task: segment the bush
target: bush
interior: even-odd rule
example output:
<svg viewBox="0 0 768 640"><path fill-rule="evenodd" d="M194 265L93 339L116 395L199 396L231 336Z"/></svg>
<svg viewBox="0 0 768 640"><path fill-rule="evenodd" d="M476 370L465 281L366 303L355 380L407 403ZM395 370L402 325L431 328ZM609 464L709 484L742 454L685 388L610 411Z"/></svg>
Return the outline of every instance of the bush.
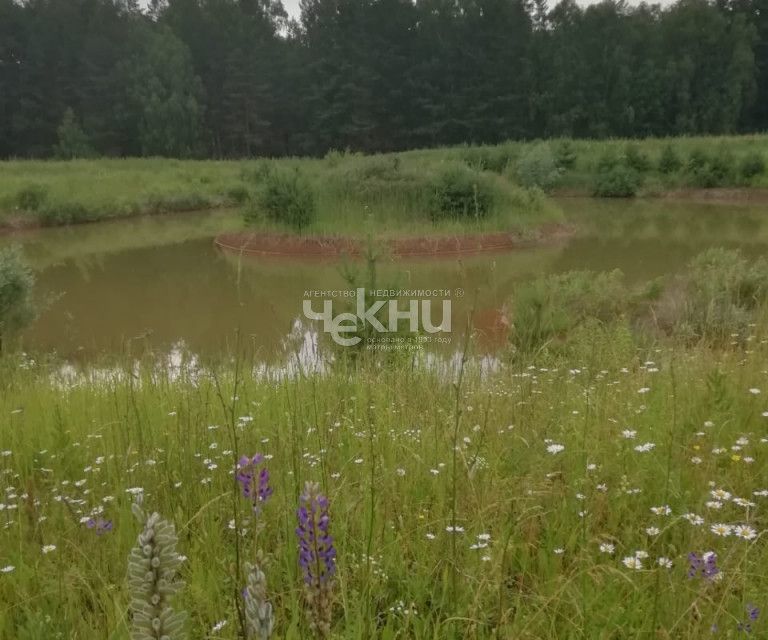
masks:
<svg viewBox="0 0 768 640"><path fill-rule="evenodd" d="M563 139L555 146L555 158L557 166L562 169L571 169L576 165L577 159L577 153L575 147L570 139Z"/></svg>
<svg viewBox="0 0 768 640"><path fill-rule="evenodd" d="M431 216L433 221L448 218L474 218L478 219L486 216L494 205L495 194L492 184L485 176L462 165L458 165L444 171L437 177L432 186Z"/></svg>
<svg viewBox="0 0 768 640"><path fill-rule="evenodd" d="M619 270L610 272L596 273L588 271L577 271L540 278L522 286L516 291L513 303L513 318L511 338L518 349L525 352L531 352L553 342L561 343L567 340L569 333L586 321L608 322L617 318L627 309L629 297L623 283L623 276Z"/></svg>
<svg viewBox="0 0 768 640"><path fill-rule="evenodd" d="M287 225L300 232L312 223L316 217L316 206L315 195L311 186L298 170L274 170L266 179L263 187L258 193L256 200L257 207L270 220ZM252 220L252 215L247 217Z"/></svg>
<svg viewBox="0 0 768 640"><path fill-rule="evenodd" d="M54 148L54 153L57 158L64 159L89 158L96 155L87 136L78 123L72 109L68 108L64 114L61 123L57 129L58 141Z"/></svg>
<svg viewBox="0 0 768 640"><path fill-rule="evenodd" d="M250 191L243 185L237 185L229 188L226 192L226 196L227 200L238 205L242 205L250 199Z"/></svg>
<svg viewBox="0 0 768 640"><path fill-rule="evenodd" d="M97 220L102 217L97 211L87 209L84 205L77 203L60 203L58 204L49 204L42 208L38 212L38 219L43 226L56 226Z"/></svg>
<svg viewBox="0 0 768 640"><path fill-rule="evenodd" d="M741 160L739 167L739 172L742 177L746 179L750 179L764 173L765 171L765 161L763 155L757 152L751 152Z"/></svg>
<svg viewBox="0 0 768 640"><path fill-rule="evenodd" d="M495 146L493 147L470 147L465 149L462 154L462 158L470 168L480 171L489 171L501 174L513 159L515 155L510 148L503 146Z"/></svg>
<svg viewBox="0 0 768 640"><path fill-rule="evenodd" d="M14 332L24 327L34 317L34 310L32 302L32 292L34 284L34 277L30 269L25 262L20 251L17 247L0 249L0 351L2 350L4 340Z"/></svg>
<svg viewBox="0 0 768 640"><path fill-rule="evenodd" d="M668 144L664 148L659 159L658 168L660 173L667 175L677 172L682 168L682 161L672 145Z"/></svg>
<svg viewBox="0 0 768 640"><path fill-rule="evenodd" d="M635 196L640 186L640 179L636 171L630 167L618 163L611 166L602 168L598 171L593 188L593 194L598 197L626 198Z"/></svg>
<svg viewBox="0 0 768 640"><path fill-rule="evenodd" d="M705 251L691 260L685 272L671 281L654 307L653 316L660 327L668 332L688 341L703 340L724 346L732 343L738 338L743 339L751 332L750 325L760 318L768 301L768 262L763 257L752 263L738 251L718 248Z"/></svg>
<svg viewBox="0 0 768 640"><path fill-rule="evenodd" d="M26 211L38 211L46 201L48 197L48 189L42 185L36 184L31 184L18 191L15 198L17 207Z"/></svg>
<svg viewBox="0 0 768 640"><path fill-rule="evenodd" d="M729 182L733 177L733 172L734 160L732 154L726 151L721 152L711 157L702 151L697 149L692 152L689 158L687 170L691 180L694 185L702 188L711 188L721 186Z"/></svg>
<svg viewBox="0 0 768 640"><path fill-rule="evenodd" d="M628 143L625 148L625 154L626 164L635 171L641 173L647 172L651 167L651 163L647 154L635 143Z"/></svg>
<svg viewBox="0 0 768 640"><path fill-rule="evenodd" d="M528 150L517 162L516 175L522 185L528 187L536 187L546 191L550 190L556 183L561 173L556 157L548 143L540 143Z"/></svg>

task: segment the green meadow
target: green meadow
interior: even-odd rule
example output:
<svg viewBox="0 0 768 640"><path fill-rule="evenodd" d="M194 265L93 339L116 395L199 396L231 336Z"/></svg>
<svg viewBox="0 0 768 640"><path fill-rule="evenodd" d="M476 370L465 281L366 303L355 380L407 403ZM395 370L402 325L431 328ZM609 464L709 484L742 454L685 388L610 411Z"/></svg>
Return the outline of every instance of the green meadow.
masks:
<svg viewBox="0 0 768 640"><path fill-rule="evenodd" d="M299 176L303 195L311 201L312 215L298 227L304 233L337 234L446 233L505 230L524 231L544 223L561 221L559 210L545 196L559 193L617 197L654 196L681 189L768 188L765 158L768 153L768 136L756 136L590 141L555 140L485 146L464 146L368 156L345 152L331 152L323 158L227 161L191 161L150 159L50 161L12 161L0 163L0 221L4 226L57 225L150 214L237 206L253 228L275 230L297 228L281 212L271 216L263 195L277 175Z"/></svg>

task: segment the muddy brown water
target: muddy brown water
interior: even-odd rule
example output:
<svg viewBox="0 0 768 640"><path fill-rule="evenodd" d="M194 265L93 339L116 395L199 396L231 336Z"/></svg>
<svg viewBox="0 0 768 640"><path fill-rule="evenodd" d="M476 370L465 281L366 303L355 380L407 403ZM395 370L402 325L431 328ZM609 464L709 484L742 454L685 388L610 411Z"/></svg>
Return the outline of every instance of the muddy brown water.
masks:
<svg viewBox="0 0 768 640"><path fill-rule="evenodd" d="M0 243L21 243L37 275L37 296L45 305L38 319L23 335L24 347L32 352L54 352L66 359L80 361L129 352L135 354L148 347L160 353L183 349L196 354L215 356L234 346L236 333L268 360L283 348L290 333L302 336L308 327L297 325L306 293L349 289L344 269L362 270L362 265L331 261L272 259L229 255L214 246L213 239L218 233L238 230L241 222L233 211L151 217L64 228L28 231L0 239ZM477 318L486 335L484 349L498 347L499 309L504 306L518 282L540 275L578 269L621 269L629 281L639 281L678 271L692 256L711 246L738 247L751 256L768 253L768 206L762 204L653 201L601 201L573 198L559 200L568 221L578 228L574 235L558 242L501 253L460 258L383 260L378 273L378 286L418 289L450 289L452 293L453 336L457 339L464 318L476 295Z"/></svg>

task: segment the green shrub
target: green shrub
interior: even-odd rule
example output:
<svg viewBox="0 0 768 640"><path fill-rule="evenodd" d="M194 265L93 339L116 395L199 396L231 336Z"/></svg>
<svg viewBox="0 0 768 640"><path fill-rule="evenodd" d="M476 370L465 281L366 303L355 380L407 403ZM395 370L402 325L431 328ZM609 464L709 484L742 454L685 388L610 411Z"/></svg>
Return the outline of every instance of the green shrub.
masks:
<svg viewBox="0 0 768 640"><path fill-rule="evenodd" d="M738 251L717 248L704 251L690 262L685 272L668 286L657 306L655 315L663 328L690 340L705 340L728 345L737 337L744 338L749 332L749 325L755 321L768 302L768 262L764 257L752 263Z"/></svg>
<svg viewBox="0 0 768 640"><path fill-rule="evenodd" d="M525 352L531 352L549 344L566 342L570 332L587 320L607 322L617 319L627 309L629 297L623 283L623 273L617 271L598 273L587 271L576 271L539 278L521 286L515 292L513 303L511 339L518 349Z"/></svg>
<svg viewBox="0 0 768 640"><path fill-rule="evenodd" d="M758 152L752 152L742 158L739 167L739 172L742 177L747 180L762 174L765 172L765 160L762 154Z"/></svg>
<svg viewBox="0 0 768 640"><path fill-rule="evenodd" d="M694 186L705 188L711 188L721 186L732 181L733 177L734 158L730 152L726 151L719 152L713 156L709 156L698 148L692 152L688 159L687 171Z"/></svg>
<svg viewBox="0 0 768 640"><path fill-rule="evenodd" d="M57 226L75 223L94 221L106 217L100 215L98 211L89 209L79 203L59 203L55 204L51 203L41 208L37 213L39 222L44 226Z"/></svg>
<svg viewBox="0 0 768 640"><path fill-rule="evenodd" d="M229 188L226 192L226 196L227 200L238 205L242 205L250 199L250 191L243 185L237 185Z"/></svg>
<svg viewBox="0 0 768 640"><path fill-rule="evenodd" d="M558 167L562 169L571 169L576 165L577 159L577 153L574 144L570 139L563 139L556 144L555 151L555 159Z"/></svg>
<svg viewBox="0 0 768 640"><path fill-rule="evenodd" d="M58 141L54 148L54 154L57 158L64 159L89 158L96 155L94 150L91 145L88 137L82 129L79 124L72 109L68 107L64 114L61 123L57 129Z"/></svg>
<svg viewBox="0 0 768 640"><path fill-rule="evenodd" d="M273 162L266 160L258 160L254 165L243 167L240 171L240 177L243 181L251 183L262 183L271 173L274 166Z"/></svg>
<svg viewBox="0 0 768 640"><path fill-rule="evenodd" d="M490 147L470 147L465 149L462 154L462 158L470 168L480 171L491 171L499 174L503 172L514 158L514 153L509 147L503 146L494 146Z"/></svg>
<svg viewBox="0 0 768 640"><path fill-rule="evenodd" d="M26 211L38 211L46 201L48 197L48 191L45 186L38 184L31 184L24 187L18 191L15 198L17 207Z"/></svg>
<svg viewBox="0 0 768 640"><path fill-rule="evenodd" d="M34 285L34 277L30 269L25 262L20 251L17 247L0 248L0 351L2 351L4 341L14 332L24 327L34 317L34 310L32 302L32 293Z"/></svg>
<svg viewBox="0 0 768 640"><path fill-rule="evenodd" d="M474 171L463 165L457 165L441 172L432 184L432 201L430 210L433 221L449 218L482 218L486 216L493 206L496 194L491 182L480 172Z"/></svg>
<svg viewBox="0 0 768 640"><path fill-rule="evenodd" d="M257 208L271 221L284 224L300 232L308 226L315 220L317 209L314 191L308 181L296 170L284 169L271 172L257 195L256 202ZM252 219L251 215L246 219Z"/></svg>
<svg viewBox="0 0 768 640"><path fill-rule="evenodd" d="M651 163L647 154L635 143L628 143L625 148L625 152L624 152L626 163L629 167L637 172L642 173L647 172L651 167Z"/></svg>
<svg viewBox="0 0 768 640"><path fill-rule="evenodd" d="M556 157L548 143L540 143L529 149L517 162L516 173L517 178L522 185L528 187L536 187L546 191L550 190L556 183L561 173Z"/></svg>
<svg viewBox="0 0 768 640"><path fill-rule="evenodd" d="M658 162L658 169L660 173L667 175L677 172L682 168L682 161L681 159L671 144L667 144L663 149Z"/></svg>
<svg viewBox="0 0 768 640"><path fill-rule="evenodd" d="M593 187L593 194L598 197L626 198L635 196L640 186L640 179L636 171L630 167L618 163L611 166L603 166L597 173Z"/></svg>

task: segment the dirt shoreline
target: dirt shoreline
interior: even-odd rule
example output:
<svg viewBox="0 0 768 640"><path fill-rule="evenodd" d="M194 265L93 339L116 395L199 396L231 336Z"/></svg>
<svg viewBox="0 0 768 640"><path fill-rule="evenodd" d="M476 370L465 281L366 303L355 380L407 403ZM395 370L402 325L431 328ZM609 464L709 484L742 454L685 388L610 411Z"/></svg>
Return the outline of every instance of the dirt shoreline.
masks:
<svg viewBox="0 0 768 640"><path fill-rule="evenodd" d="M394 237L385 240L384 244L393 255L399 257L441 257L464 256L492 253L499 253L521 248L557 242L570 237L576 229L571 225L554 223L541 226L526 235L516 232L494 232L474 234ZM246 232L224 233L214 238L214 244L222 250L242 255L299 258L320 258L361 257L365 252L365 243L362 239L340 236L298 236L286 233L262 232Z"/></svg>
<svg viewBox="0 0 768 640"><path fill-rule="evenodd" d="M708 203L743 204L768 203L768 188L727 187L709 188L701 188L685 187L656 193L650 193L639 195L633 199L640 200L667 200ZM595 198L588 190L581 189L556 189L550 196L554 198ZM611 200L611 198L596 198L602 200Z"/></svg>

